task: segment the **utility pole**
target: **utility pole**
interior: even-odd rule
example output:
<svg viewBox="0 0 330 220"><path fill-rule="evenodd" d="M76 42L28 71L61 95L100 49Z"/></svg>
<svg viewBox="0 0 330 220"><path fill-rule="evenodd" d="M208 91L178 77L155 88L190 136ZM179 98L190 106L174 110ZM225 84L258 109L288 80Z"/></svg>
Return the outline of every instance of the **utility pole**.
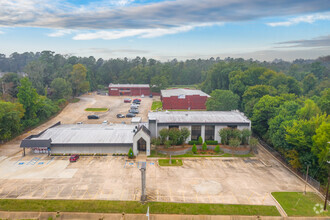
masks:
<svg viewBox="0 0 330 220"><path fill-rule="evenodd" d="M309 165L307 165L307 170L306 175L305 184L304 195L306 195L306 191L308 178Z"/></svg>
<svg viewBox="0 0 330 220"><path fill-rule="evenodd" d="M328 177L328 181L326 191L325 200L324 207L324 211L326 211L327 205L328 196L329 192L328 193L329 187L330 177Z"/></svg>

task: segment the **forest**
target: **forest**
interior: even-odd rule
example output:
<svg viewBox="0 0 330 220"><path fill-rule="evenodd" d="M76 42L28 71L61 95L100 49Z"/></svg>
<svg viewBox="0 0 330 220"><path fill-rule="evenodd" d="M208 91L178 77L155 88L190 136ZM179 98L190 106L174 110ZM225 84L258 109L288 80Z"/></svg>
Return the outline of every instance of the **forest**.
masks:
<svg viewBox="0 0 330 220"><path fill-rule="evenodd" d="M328 143L330 139L330 120L329 116L330 108L330 56L323 57L313 60L298 59L291 62L276 60L269 62L229 58L194 59L182 61L175 59L163 62L143 57L104 60L87 57L65 56L49 51L43 51L36 53L14 53L7 57L0 53L1 90L0 111L0 141L8 140L24 130L45 120L60 110L67 101L88 91L105 90L109 83L143 83L153 85L152 90L158 93L161 89L183 85L194 85L212 96L207 102L207 110L230 110L237 109L243 112L252 122L252 127L254 134L260 137L280 153L292 167L302 172L306 172L306 167L309 166L309 174L323 184L326 180L330 158L330 148Z"/></svg>

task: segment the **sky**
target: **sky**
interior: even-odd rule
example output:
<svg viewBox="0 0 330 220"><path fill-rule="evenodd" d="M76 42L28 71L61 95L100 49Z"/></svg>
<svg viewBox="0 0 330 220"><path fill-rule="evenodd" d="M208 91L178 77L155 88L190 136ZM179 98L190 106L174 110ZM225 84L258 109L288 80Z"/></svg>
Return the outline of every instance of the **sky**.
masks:
<svg viewBox="0 0 330 220"><path fill-rule="evenodd" d="M175 58L179 60L218 57L223 58L230 57L271 61L275 59L281 59L291 61L295 59L314 59L321 56L330 55L330 0L324 0L174 0L29 0L0 0L0 52L8 56L14 52L34 52L48 50L65 55L86 56L92 56L105 59L114 58L133 58L137 56L167 61Z"/></svg>

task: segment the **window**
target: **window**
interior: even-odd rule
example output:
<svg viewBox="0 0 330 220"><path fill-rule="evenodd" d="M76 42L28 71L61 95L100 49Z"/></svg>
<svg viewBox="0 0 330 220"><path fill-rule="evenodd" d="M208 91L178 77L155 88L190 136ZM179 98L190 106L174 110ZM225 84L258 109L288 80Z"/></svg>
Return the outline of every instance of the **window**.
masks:
<svg viewBox="0 0 330 220"><path fill-rule="evenodd" d="M176 128L180 129L179 128L179 126L177 125L169 125L169 129Z"/></svg>
<svg viewBox="0 0 330 220"><path fill-rule="evenodd" d="M237 127L237 125L228 125L227 127L232 129L236 129Z"/></svg>
<svg viewBox="0 0 330 220"><path fill-rule="evenodd" d="M198 139L201 135L201 126L199 125L192 125L191 140L198 140Z"/></svg>
<svg viewBox="0 0 330 220"><path fill-rule="evenodd" d="M214 140L215 126L213 125L206 125L205 128L205 140Z"/></svg>

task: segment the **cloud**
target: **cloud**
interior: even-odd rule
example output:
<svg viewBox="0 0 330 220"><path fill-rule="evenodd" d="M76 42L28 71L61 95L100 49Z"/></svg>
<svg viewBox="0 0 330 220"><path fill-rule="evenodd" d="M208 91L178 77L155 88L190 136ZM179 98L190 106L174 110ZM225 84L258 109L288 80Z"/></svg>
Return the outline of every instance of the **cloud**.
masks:
<svg viewBox="0 0 330 220"><path fill-rule="evenodd" d="M330 47L330 35L326 35L328 36L323 36L312 39L303 40L299 40L280 42L276 44L283 45L283 46L276 48L288 48L307 47Z"/></svg>
<svg viewBox="0 0 330 220"><path fill-rule="evenodd" d="M299 14L326 12L330 10L330 2L327 0L278 0L274 1L262 0L252 0L248 1L244 0L207 0L201 1L181 0L165 1L152 3L142 4L133 3L128 0L118 1L117 6L112 3L116 1L101 1L101 3L94 1L87 5L74 5L62 0L0 0L0 26L21 27L39 27L59 29L81 29L94 30L98 29L102 30L109 29L166 29L185 26L198 23L233 22L253 20L267 17L286 16L291 16Z"/></svg>
<svg viewBox="0 0 330 220"><path fill-rule="evenodd" d="M325 13L321 14L318 14L301 16L289 19L288 21L278 22L271 22L266 24L273 27L282 26L290 26L301 23L311 23L309 24L316 22L314 21L323 20L330 20L330 13Z"/></svg>
<svg viewBox="0 0 330 220"><path fill-rule="evenodd" d="M47 34L47 36L52 37L59 37L64 36L70 34L74 32L73 30L66 29L63 29L59 30L55 30L54 32Z"/></svg>
<svg viewBox="0 0 330 220"><path fill-rule="evenodd" d="M111 40L123 38L128 37L133 37L148 38L159 37L165 35L172 34L176 34L182 32L186 32L192 30L197 27L201 27L217 25L221 25L221 23L204 23L206 24L189 25L169 28L141 29L118 30L112 31L100 31L89 33L84 33L78 34L72 38L75 40L91 40L98 39Z"/></svg>

